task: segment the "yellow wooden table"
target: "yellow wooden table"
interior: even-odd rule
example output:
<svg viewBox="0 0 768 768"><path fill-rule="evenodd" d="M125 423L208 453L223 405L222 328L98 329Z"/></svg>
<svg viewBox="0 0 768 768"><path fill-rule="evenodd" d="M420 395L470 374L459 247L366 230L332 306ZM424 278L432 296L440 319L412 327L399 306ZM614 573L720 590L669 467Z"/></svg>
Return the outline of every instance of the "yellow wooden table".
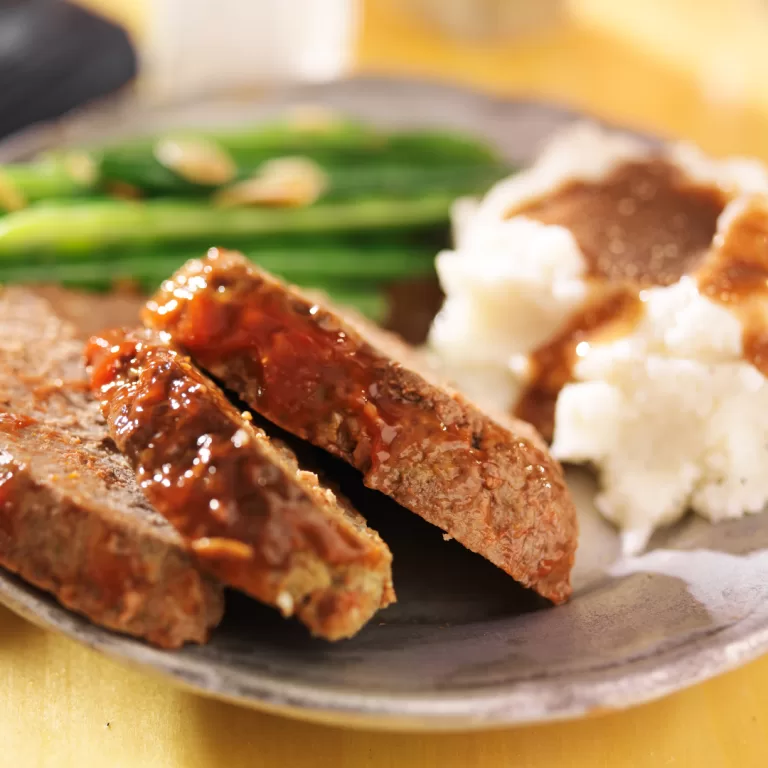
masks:
<svg viewBox="0 0 768 768"><path fill-rule="evenodd" d="M433 736L376 734L333 729L264 715L200 698L137 671L129 670L69 641L39 630L0 608L0 765L12 768L274 768L412 768L430 766L445 768L547 768L554 765L582 768L656 768L660 766L744 768L768 766L768 658L655 704L579 722L484 733ZM706 102L691 72L670 57L654 58L624 39L586 26L586 13L580 22L526 43L482 48L449 44L392 11L386 0L369 1L358 59L360 70L441 77L504 93L522 92L552 97L620 120L695 139L713 152L750 152L768 158L768 108L758 100L747 106L726 108ZM141 24L138 3L89 0L111 10L135 28Z"/></svg>

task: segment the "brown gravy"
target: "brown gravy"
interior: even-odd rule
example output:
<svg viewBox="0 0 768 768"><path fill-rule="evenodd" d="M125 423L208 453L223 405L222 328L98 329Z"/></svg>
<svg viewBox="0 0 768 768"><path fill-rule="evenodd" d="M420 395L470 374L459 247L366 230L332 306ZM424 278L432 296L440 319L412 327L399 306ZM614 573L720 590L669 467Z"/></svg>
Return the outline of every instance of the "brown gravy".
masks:
<svg viewBox="0 0 768 768"><path fill-rule="evenodd" d="M765 301L768 296L768 196L755 196L732 222L725 236L717 238L715 245L698 274L699 291L711 300L726 306L737 314L743 326L743 355L746 360L768 377L768 312L765 308Z"/></svg>
<svg viewBox="0 0 768 768"><path fill-rule="evenodd" d="M586 260L588 276L612 283L627 282L643 287L671 285L696 269L706 255L716 231L717 220L728 200L718 187L697 185L691 182L678 167L662 159L629 162L619 166L602 182L571 181L552 194L509 212L508 217L522 215L545 224L565 226L570 230Z"/></svg>
<svg viewBox="0 0 768 768"><path fill-rule="evenodd" d="M607 290L601 295L589 301L568 319L562 328L545 343L539 346L530 356L530 380L515 410L515 416L535 425L546 438L551 440L554 432L555 407L559 391L572 379L572 372L578 356L577 347L581 342L620 336L630 331L641 317L643 307L637 291L622 287Z"/></svg>
<svg viewBox="0 0 768 768"><path fill-rule="evenodd" d="M507 212L507 217L524 216L546 224L566 227L573 235L586 261L587 277L593 288L592 296L565 324L556 336L537 348L531 355L531 377L515 409L516 415L533 423L548 440L552 437L555 403L560 389L570 380L577 357L576 347L581 342L629 332L642 317L641 289L653 286L668 286L696 270L706 258L716 232L717 220L729 199L718 187L695 184L676 166L660 157L649 160L623 163L600 182L570 181L553 193Z"/></svg>

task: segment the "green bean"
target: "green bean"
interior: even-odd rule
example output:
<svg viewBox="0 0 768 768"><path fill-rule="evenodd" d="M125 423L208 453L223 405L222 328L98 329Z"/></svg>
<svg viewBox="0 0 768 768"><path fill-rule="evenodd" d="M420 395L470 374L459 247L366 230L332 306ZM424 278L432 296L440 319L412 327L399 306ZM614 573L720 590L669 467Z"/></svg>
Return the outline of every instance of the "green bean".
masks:
<svg viewBox="0 0 768 768"><path fill-rule="evenodd" d="M4 184L11 185L26 203L55 198L74 198L91 192L95 189L96 170L94 166L89 169L83 167L90 162L87 156L80 153L40 159L32 163L19 163L0 166L0 178Z"/></svg>
<svg viewBox="0 0 768 768"><path fill-rule="evenodd" d="M0 218L0 259L37 252L57 252L64 258L68 255L103 249L110 246L134 246L205 240L209 243L221 242L220 238L239 239L285 234L324 235L379 231L383 233L433 228L437 224L447 223L453 196L436 193L416 200L363 199L351 202L325 203L294 209L239 208L216 209L202 203L163 199L144 201L96 200L77 205L40 204Z"/></svg>
<svg viewBox="0 0 768 768"><path fill-rule="evenodd" d="M362 249L332 245L320 245L312 249L280 247L263 249L258 246L246 246L239 249L265 269L281 276L288 281L306 285L341 280L352 282L375 282L428 276L434 273L432 252L417 249L371 248ZM0 260L0 281L17 283L62 281L71 284L89 284L106 285L112 282L133 278L141 282L147 281L159 283L189 259L200 257L207 251L203 248L185 248L167 249L152 248L129 252L104 252L86 260L61 259L55 254L48 254L34 260L16 261Z"/></svg>
<svg viewBox="0 0 768 768"><path fill-rule="evenodd" d="M152 292L179 267L185 262L184 258L156 258L144 256L113 261L103 261L50 264L16 265L0 269L0 283L21 283L30 285L54 283L67 287L103 292L109 291L126 282L145 293ZM353 307L374 320L381 320L386 313L387 301L383 285L375 280L375 275L371 273L354 275L332 270L325 272L318 270L304 272L274 258L263 255L253 259L256 263L290 282L304 287L322 290L338 303Z"/></svg>

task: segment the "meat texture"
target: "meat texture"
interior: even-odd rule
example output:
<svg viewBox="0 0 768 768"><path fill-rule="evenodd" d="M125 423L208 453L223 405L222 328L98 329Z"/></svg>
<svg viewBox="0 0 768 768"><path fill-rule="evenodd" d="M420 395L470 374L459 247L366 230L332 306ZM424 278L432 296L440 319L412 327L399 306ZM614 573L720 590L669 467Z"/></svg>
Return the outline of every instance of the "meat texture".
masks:
<svg viewBox="0 0 768 768"><path fill-rule="evenodd" d="M167 341L167 335L145 330L115 331L92 338L87 351L93 390L99 398L112 438L133 463L140 484L150 501L179 530L204 571L278 609L286 616L295 614L316 635L332 640L354 635L379 608L392 602L391 552L348 502L320 484L316 475L300 469L294 454L282 443L273 440L253 424L249 413L239 413L216 385Z"/></svg>
<svg viewBox="0 0 768 768"><path fill-rule="evenodd" d="M129 463L115 450L96 402L89 396L83 361L83 347L72 326L60 319L46 301L23 289L0 289L0 565L54 595L62 604L111 629L144 638L160 647L173 648L189 641L204 642L224 612L222 591L217 582L199 571L175 530L149 505L136 482Z"/></svg>
<svg viewBox="0 0 768 768"><path fill-rule="evenodd" d="M534 429L523 422L490 417L460 395L437 382L412 350L378 329L278 281L237 253L212 249L204 259L189 262L167 281L145 310L145 323L166 332L198 362L268 420L344 459L363 473L365 485L385 493L510 574L513 578L559 604L568 597L577 536L576 515L561 470Z"/></svg>

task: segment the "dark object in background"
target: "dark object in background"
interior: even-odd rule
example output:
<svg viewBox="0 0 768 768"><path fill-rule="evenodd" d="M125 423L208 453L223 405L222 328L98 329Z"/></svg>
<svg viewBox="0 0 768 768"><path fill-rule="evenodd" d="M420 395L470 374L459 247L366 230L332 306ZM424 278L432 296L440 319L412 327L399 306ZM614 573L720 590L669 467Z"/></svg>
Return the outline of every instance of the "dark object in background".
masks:
<svg viewBox="0 0 768 768"><path fill-rule="evenodd" d="M137 58L125 31L96 15L61 0L0 0L0 138L33 123L55 118L88 101L108 94L129 82L137 73Z"/></svg>

